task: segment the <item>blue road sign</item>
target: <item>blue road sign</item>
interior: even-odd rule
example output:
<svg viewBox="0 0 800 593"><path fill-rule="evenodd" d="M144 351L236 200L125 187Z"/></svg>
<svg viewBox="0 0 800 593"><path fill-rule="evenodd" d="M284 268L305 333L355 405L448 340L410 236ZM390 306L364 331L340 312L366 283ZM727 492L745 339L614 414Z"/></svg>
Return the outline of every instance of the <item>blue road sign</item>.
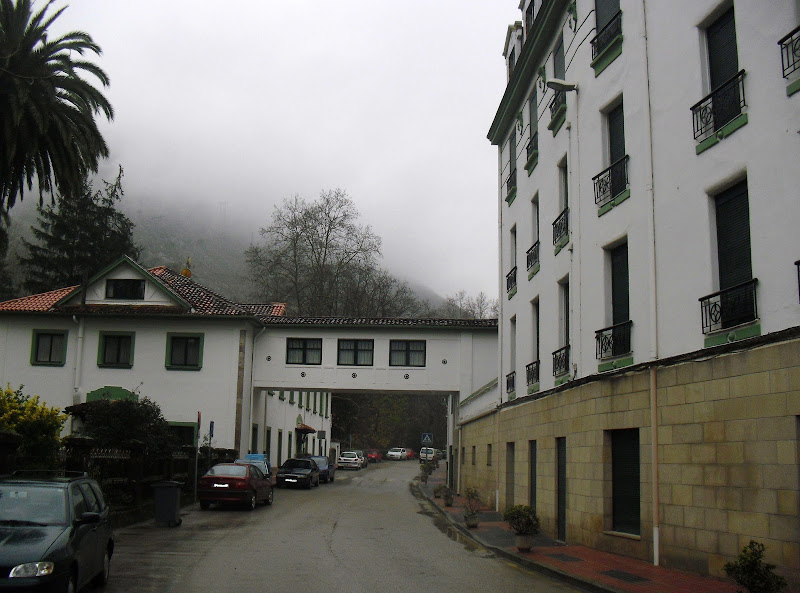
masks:
<svg viewBox="0 0 800 593"><path fill-rule="evenodd" d="M433 443L433 433L422 433L422 437L421 442L422 445L432 445Z"/></svg>

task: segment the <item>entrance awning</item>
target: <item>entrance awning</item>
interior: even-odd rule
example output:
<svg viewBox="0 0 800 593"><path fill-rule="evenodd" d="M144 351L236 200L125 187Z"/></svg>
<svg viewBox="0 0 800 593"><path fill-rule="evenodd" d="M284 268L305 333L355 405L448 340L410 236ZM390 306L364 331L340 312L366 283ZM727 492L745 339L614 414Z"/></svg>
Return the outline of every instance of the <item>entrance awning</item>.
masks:
<svg viewBox="0 0 800 593"><path fill-rule="evenodd" d="M301 423L297 425L295 429L298 433L304 434L317 433L316 429L315 429L310 426Z"/></svg>

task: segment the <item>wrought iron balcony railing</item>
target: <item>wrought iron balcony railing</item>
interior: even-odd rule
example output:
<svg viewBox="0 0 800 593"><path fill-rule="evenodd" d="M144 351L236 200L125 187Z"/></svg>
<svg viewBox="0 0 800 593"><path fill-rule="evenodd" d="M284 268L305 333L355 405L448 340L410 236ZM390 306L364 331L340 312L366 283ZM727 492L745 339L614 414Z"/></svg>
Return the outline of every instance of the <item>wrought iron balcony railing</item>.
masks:
<svg viewBox="0 0 800 593"><path fill-rule="evenodd" d="M506 393L510 393L515 391L515 382L516 374L514 370L506 375Z"/></svg>
<svg viewBox="0 0 800 593"><path fill-rule="evenodd" d="M506 276L507 293L514 289L517 285L517 268L515 265L510 272Z"/></svg>
<svg viewBox="0 0 800 593"><path fill-rule="evenodd" d="M716 89L710 94L692 107L694 135L695 140L701 140L711 135L740 114L746 105L744 83L745 70L741 70L733 77Z"/></svg>
<svg viewBox="0 0 800 593"><path fill-rule="evenodd" d="M526 256L526 260L527 270L531 270L539 261L539 254L540 242L537 240L533 245L527 252Z"/></svg>
<svg viewBox="0 0 800 593"><path fill-rule="evenodd" d="M560 240L568 235L569 231L568 219L569 209L567 206L553 223L553 243L554 245L558 244Z"/></svg>
<svg viewBox="0 0 800 593"><path fill-rule="evenodd" d="M517 183L517 168L512 169L506 182L506 194L510 194L515 187L516 189ZM512 157L513 159L513 154Z"/></svg>
<svg viewBox="0 0 800 593"><path fill-rule="evenodd" d="M757 294L756 287L758 280L755 278L738 285L700 298L702 323L702 332L706 334L732 327L755 320L758 316L757 309Z"/></svg>
<svg viewBox="0 0 800 593"><path fill-rule="evenodd" d="M778 42L781 49L783 77L786 78L792 73L800 68L800 25L792 31Z"/></svg>
<svg viewBox="0 0 800 593"><path fill-rule="evenodd" d="M531 136L528 143L526 147L526 156L529 160L533 153L538 151L538 132L534 132Z"/></svg>
<svg viewBox="0 0 800 593"><path fill-rule="evenodd" d="M593 178L595 201L599 208L608 203L629 187L628 172L628 163L629 157L626 155Z"/></svg>
<svg viewBox="0 0 800 593"><path fill-rule="evenodd" d="M558 376L563 375L569 372L569 358L570 346L568 344L562 348L553 352L553 376Z"/></svg>
<svg viewBox="0 0 800 593"><path fill-rule="evenodd" d="M616 37L622 33L621 18L622 12L618 11L616 15L605 25L591 42L592 52L592 60L596 59L602 52Z"/></svg>
<svg viewBox="0 0 800 593"><path fill-rule="evenodd" d="M553 98L550 103L549 107L551 115L551 120L554 119L559 110L562 106L566 105L566 91L555 91Z"/></svg>
<svg viewBox="0 0 800 593"><path fill-rule="evenodd" d="M527 387L538 383L540 379L539 375L540 371L540 362L541 361L537 360L533 362L526 365L526 377Z"/></svg>
<svg viewBox="0 0 800 593"><path fill-rule="evenodd" d="M602 359L616 357L628 353L632 351L631 345L632 321L629 320L624 322L596 331L596 359Z"/></svg>

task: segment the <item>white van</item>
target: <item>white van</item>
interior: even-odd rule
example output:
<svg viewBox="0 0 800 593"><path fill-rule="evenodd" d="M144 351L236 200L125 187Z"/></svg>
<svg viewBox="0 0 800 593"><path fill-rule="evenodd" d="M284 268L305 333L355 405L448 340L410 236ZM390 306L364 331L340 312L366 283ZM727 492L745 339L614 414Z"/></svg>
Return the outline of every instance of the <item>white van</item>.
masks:
<svg viewBox="0 0 800 593"><path fill-rule="evenodd" d="M420 449L419 456L420 462L429 461L433 461L437 459L435 448L424 448Z"/></svg>

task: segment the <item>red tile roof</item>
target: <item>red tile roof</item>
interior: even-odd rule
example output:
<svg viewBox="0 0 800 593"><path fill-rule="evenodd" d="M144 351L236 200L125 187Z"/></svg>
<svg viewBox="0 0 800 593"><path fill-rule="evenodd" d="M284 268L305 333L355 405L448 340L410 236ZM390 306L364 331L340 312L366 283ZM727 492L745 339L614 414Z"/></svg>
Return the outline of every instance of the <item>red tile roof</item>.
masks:
<svg viewBox="0 0 800 593"><path fill-rule="evenodd" d="M77 286L59 289L35 295L28 296L4 302L0 302L0 311L40 312L50 311L55 304L73 291L80 287Z"/></svg>

